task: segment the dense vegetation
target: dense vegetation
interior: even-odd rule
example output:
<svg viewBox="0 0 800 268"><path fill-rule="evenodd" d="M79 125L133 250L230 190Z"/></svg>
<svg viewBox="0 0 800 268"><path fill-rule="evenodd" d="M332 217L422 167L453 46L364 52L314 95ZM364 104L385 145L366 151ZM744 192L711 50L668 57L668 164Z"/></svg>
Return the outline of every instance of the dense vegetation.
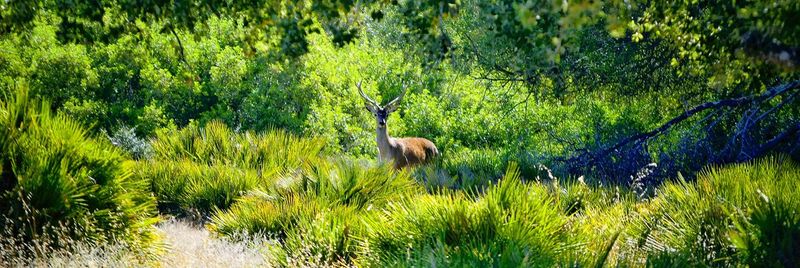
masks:
<svg viewBox="0 0 800 268"><path fill-rule="evenodd" d="M242 233L268 235L274 242L267 253L276 265L447 266L798 266L800 253L800 167L800 75L798 2L537 1L206 1L202 0L10 1L0 2L0 228L8 238L0 242L0 267L13 262L12 258L47 255L48 250L70 247L68 240L95 245L123 243L149 265L165 249L153 228L160 214L194 218L218 236L241 240ZM442 155L429 165L399 171L376 161L375 122L354 86L360 81L368 95L383 103L409 90L388 122L390 135L426 137L435 143Z"/></svg>
<svg viewBox="0 0 800 268"><path fill-rule="evenodd" d="M113 241L122 241L134 250L151 251L158 241L151 225L157 222L153 199L148 192L145 182L131 177L131 168L126 164L124 154L106 140L92 138L83 126L66 116L51 114L48 103L39 103L29 98L26 90L20 90L17 95L0 105L0 129L2 138L0 142L2 167L2 192L0 210L2 214L0 226L4 232L3 250L24 251L25 246L15 243L41 239L42 244L34 244L30 250L41 251L40 246L61 246L68 241L60 241L63 237L100 244ZM4 257L8 254L25 254L21 252L9 252L0 255Z"/></svg>

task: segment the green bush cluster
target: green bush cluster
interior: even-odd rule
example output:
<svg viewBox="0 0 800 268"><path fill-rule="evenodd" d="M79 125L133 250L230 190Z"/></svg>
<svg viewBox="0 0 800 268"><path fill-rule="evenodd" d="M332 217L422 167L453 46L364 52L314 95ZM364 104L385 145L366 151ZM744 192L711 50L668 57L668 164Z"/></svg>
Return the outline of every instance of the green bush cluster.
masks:
<svg viewBox="0 0 800 268"><path fill-rule="evenodd" d="M208 228L222 235L235 235L241 233L270 233L280 242L271 253L292 265L309 264L384 266L551 266L556 265L599 266L714 266L759 265L790 266L797 261L798 239L798 193L792 186L799 180L797 167L791 160L771 158L752 163L709 169L699 175L697 182L687 182L681 178L657 188L654 197L642 199L641 195L628 189L587 185L582 178L565 180L557 178L525 181L515 165L510 165L498 183L479 191L438 189L431 192L423 191L405 172L393 173L382 167L370 167L350 162L322 162L308 167L303 173L281 178L271 187L245 195L229 209L216 211Z"/></svg>
<svg viewBox="0 0 800 268"><path fill-rule="evenodd" d="M767 158L751 164L738 164L723 168L708 169L700 174L697 182L688 182L679 177L678 181L668 183L659 189L659 196L652 201L650 211L643 214L644 220L632 229L646 237L642 247L657 254L653 264L678 258L693 265L726 266L740 265L781 267L792 267L800 262L800 193L796 186L800 179L800 168L788 159L778 158Z"/></svg>
<svg viewBox="0 0 800 268"><path fill-rule="evenodd" d="M253 170L237 168L232 166L218 165L209 166L188 161L136 162L134 177L141 181L148 181L161 209L167 212L176 212L193 209L206 213L215 207L226 208L230 206L236 198L251 190L268 185L270 178L261 177Z"/></svg>
<svg viewBox="0 0 800 268"><path fill-rule="evenodd" d="M196 210L207 213L216 208L228 208L236 198L256 189L270 187L280 175L293 173L310 163L315 163L323 158L324 141L313 138L302 138L280 131L258 134L251 132L237 133L219 121L213 121L202 127L194 125L179 130L161 131L151 143L153 153L151 159L144 159L135 163L134 177L139 181L149 183L163 210Z"/></svg>
<svg viewBox="0 0 800 268"><path fill-rule="evenodd" d="M333 263L343 260L348 262L354 259L359 250L357 239L366 233L367 226L363 220L374 216L383 208L403 197L419 195L425 191L405 172L393 172L389 166L366 167L359 163L347 161L318 162L306 167L303 171L279 178L271 187L246 195L229 210L216 212L208 228L221 234L230 235L240 233L266 233L274 235L283 240L283 246L275 252L280 256L310 254L317 257L309 261L320 263Z"/></svg>
<svg viewBox="0 0 800 268"><path fill-rule="evenodd" d="M135 23L138 30L108 41L85 44L66 43L57 38L59 26L66 23L45 12L36 16L29 33L0 36L0 61L9 64L0 70L0 91L13 92L17 86L28 85L36 95L52 99L54 108L93 127L93 131L105 130L112 133L124 126L132 127L139 139L154 138L161 131L171 131L191 125L203 126L216 120L238 130L260 132L279 129L298 135L321 137L327 142L326 150L359 158L375 158L375 121L365 109L354 85L363 80L365 92L382 103L397 96L404 83L409 89L398 111L389 118L389 133L394 136L419 136L432 140L449 161L444 173L470 181L466 185L490 182L499 176L508 161L516 161L526 176L533 176L537 165L543 163L562 175L567 172L554 158L570 154L581 148L593 149L632 134L653 128L670 115L682 112L680 94L638 93L633 96L616 92L614 85L605 85L585 94L574 92L563 98L554 98L538 93L554 89L556 80L543 76L541 86L528 88L480 79L484 70L464 68L463 63L439 64L435 68L421 63L424 59L384 42L388 36L374 31L378 27L394 27L376 22L367 25L367 38L339 47L325 34L309 34L308 53L291 61L277 56L269 43L247 48L240 37L247 34L241 20L213 17L191 31L178 31L173 35L163 23ZM487 151L473 170L460 163ZM664 146L656 142L653 150L674 151L669 140ZM627 99L627 105L617 105L618 99Z"/></svg>
<svg viewBox="0 0 800 268"><path fill-rule="evenodd" d="M565 233L566 217L561 212L545 187L540 184L525 184L521 181L516 167L512 166L500 182L480 197L466 196L460 193L433 195L407 199L393 204L370 223L370 232L365 239L364 245L368 261L375 266L413 266L422 265L465 266L552 266L561 261L562 250L572 245Z"/></svg>
<svg viewBox="0 0 800 268"><path fill-rule="evenodd" d="M152 250L159 240L152 225L157 222L154 198L150 196L146 183L131 176L132 169L123 153L104 139L95 137L81 124L63 115L51 113L49 104L28 96L26 90L18 90L16 95L0 103L0 163L0 229L4 230L3 236L16 242L47 241L56 246L68 246L70 241L79 241L95 245L111 242L123 242L135 250Z"/></svg>
<svg viewBox="0 0 800 268"><path fill-rule="evenodd" d="M240 20L212 18L208 27L199 27L190 32L181 31L174 36L163 23L137 23L129 26L139 29L134 33L126 33L111 41L87 43L67 43L58 38L60 27L69 23L48 12L41 12L36 15L29 31L4 34L0 39L0 62L7 63L0 70L0 93L11 93L19 86L29 86L33 95L50 99L52 106L98 130L111 130L123 125L135 127L137 135L151 137L159 129L186 125L191 121L207 122L220 119L230 125L243 125L249 129L283 128L296 133L300 132L313 92L293 82L292 67L277 64L265 50L256 55L247 54L239 37L246 33Z"/></svg>
<svg viewBox="0 0 800 268"><path fill-rule="evenodd" d="M602 195L593 195L586 185L562 188L556 184L539 182L524 182L516 166L511 165L501 181L482 192L453 191L441 188L429 194L405 172L394 173L386 166L371 167L357 162L334 161L317 163L298 175L279 178L271 188L253 192L241 198L229 210L217 210L208 227L220 235L235 236L241 233L255 233L270 234L280 242L271 253L289 265L323 264L328 265L401 266L417 265L474 266L545 266L563 263L594 263L595 259L574 254L586 237L570 236L570 215L580 214L584 208L576 205L580 198L592 199L588 203L616 204L614 201L601 201Z"/></svg>

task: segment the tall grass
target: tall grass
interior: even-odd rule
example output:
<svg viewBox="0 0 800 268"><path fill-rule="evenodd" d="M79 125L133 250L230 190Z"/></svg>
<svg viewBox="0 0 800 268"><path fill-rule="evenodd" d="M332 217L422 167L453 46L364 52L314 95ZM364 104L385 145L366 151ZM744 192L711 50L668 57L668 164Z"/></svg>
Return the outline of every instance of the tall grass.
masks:
<svg viewBox="0 0 800 268"><path fill-rule="evenodd" d="M123 242L133 249L149 249L159 240L151 224L156 223L154 201L147 192L147 185L131 178L129 168L123 164L125 159L122 153L107 141L90 136L83 126L64 116L51 114L50 107L46 102L30 99L25 90L18 90L16 96L0 104L0 178L0 225L5 237L14 237L15 242L30 243L19 248L39 255L45 248L57 248L66 245L66 241L77 241L96 245L111 242ZM48 246L36 247L37 243Z"/></svg>
<svg viewBox="0 0 800 268"><path fill-rule="evenodd" d="M541 184L523 184L516 167L512 165L498 184L489 188L485 195L476 197L457 192L422 196L393 203L368 226L370 231L364 240L365 262L372 266L459 266L486 267L551 266L559 263L559 255L572 244L565 234L566 218L554 203L547 189Z"/></svg>
<svg viewBox="0 0 800 268"><path fill-rule="evenodd" d="M659 196L653 201L650 213L645 214L634 230L646 237L643 248L654 256L652 262L656 263L668 259L683 259L695 265L743 265L781 267L793 267L800 264L800 191L797 186L800 181L800 168L788 159L778 158L767 158L754 163L738 164L722 168L711 168L700 173L697 182L688 182L679 177L678 181L667 183L659 189Z"/></svg>
<svg viewBox="0 0 800 268"><path fill-rule="evenodd" d="M250 132L238 133L220 122L214 120L203 127L192 126L179 130L161 133L152 141L153 155L152 159L137 162L135 176L140 180L149 182L163 212L195 210L205 214L217 209L226 209L239 197L253 190L271 187L279 176L296 173L308 163L322 163L323 156L322 151L325 143L321 139L311 138L300 138L281 131L274 131L261 134Z"/></svg>
<svg viewBox="0 0 800 268"><path fill-rule="evenodd" d="M302 263L334 264L339 263L351 263L358 254L358 240L366 231L365 220L374 216L390 203L408 196L415 196L425 192L405 171L395 172L388 166L366 167L355 162L343 161L329 161L307 166L302 172L285 176L279 179L274 186L245 196L226 211L218 211L208 228L218 233L228 235L240 232L255 233L267 233L281 239L283 247L276 253L288 256L300 255L308 257Z"/></svg>

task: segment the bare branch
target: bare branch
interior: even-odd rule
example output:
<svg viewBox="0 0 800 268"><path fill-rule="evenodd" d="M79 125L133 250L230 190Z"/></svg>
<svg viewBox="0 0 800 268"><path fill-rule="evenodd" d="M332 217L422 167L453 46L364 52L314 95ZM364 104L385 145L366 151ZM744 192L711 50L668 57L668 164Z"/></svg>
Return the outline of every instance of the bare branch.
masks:
<svg viewBox="0 0 800 268"><path fill-rule="evenodd" d="M651 131L628 137L611 146L592 153L589 152L572 157L569 161L587 160L591 163L625 146L632 144L637 144L662 134L677 124L693 116L698 113L711 109L718 109L728 107L737 107L749 104L762 103L775 97L800 87L800 79L792 82L774 87L759 95L753 95L705 103L688 110L679 116L675 117L659 127ZM741 134L734 134L734 139Z"/></svg>
<svg viewBox="0 0 800 268"><path fill-rule="evenodd" d="M189 70L193 73L193 69L191 65L189 63L186 58L184 50L184 45L183 47L182 42L177 33L174 26L170 26L172 27L169 27L171 32L177 41L181 60L187 66Z"/></svg>
<svg viewBox="0 0 800 268"><path fill-rule="evenodd" d="M754 156L762 155L770 150L782 142L794 136L800 138L800 124L796 124L783 132L777 135L768 141L761 145L753 151Z"/></svg>

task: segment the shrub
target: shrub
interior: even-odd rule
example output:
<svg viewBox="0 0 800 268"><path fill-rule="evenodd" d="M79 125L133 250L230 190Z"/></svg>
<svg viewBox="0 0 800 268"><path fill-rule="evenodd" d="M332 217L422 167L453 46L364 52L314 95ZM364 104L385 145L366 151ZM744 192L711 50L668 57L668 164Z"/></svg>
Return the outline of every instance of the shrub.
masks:
<svg viewBox="0 0 800 268"><path fill-rule="evenodd" d="M546 188L538 184L522 184L515 166L511 166L502 181L497 185L489 188L486 195L475 200L459 192L437 195L427 195L393 203L375 220L369 223L369 232L364 243L368 264L381 266L415 266L419 265L470 266L553 266L559 261L559 253L570 244L563 232L566 219L554 205Z"/></svg>
<svg viewBox="0 0 800 268"><path fill-rule="evenodd" d="M108 138L112 144L126 151L134 159L147 159L152 157L152 148L148 141L137 136L134 127L120 126L117 130L112 133Z"/></svg>
<svg viewBox="0 0 800 268"><path fill-rule="evenodd" d="M358 239L367 233L363 222L395 200L401 200L408 196L415 196L423 191L406 172L393 172L388 166L372 167L365 167L353 162L341 161L315 163L306 167L301 173L281 178L271 187L262 191L256 191L244 197L227 211L218 211L213 217L210 229L225 236L243 232L250 233L269 233L281 239L284 252L290 256L301 255L308 257L302 262L313 263L325 263L350 262L358 253Z"/></svg>
<svg viewBox="0 0 800 268"><path fill-rule="evenodd" d="M158 134L152 144L154 151L154 160L174 160L185 159L208 165L216 165L220 164L249 169L253 169L265 175L277 170L297 168L307 161L312 161L320 157L325 143L319 138L301 138L282 131L273 131L262 134L250 132L237 133L220 121L213 121L202 127L192 125L183 129L163 132Z"/></svg>
<svg viewBox="0 0 800 268"><path fill-rule="evenodd" d="M496 182L502 176L502 172L507 163L500 152L496 150L481 149L483 150L463 150L449 154L446 158L442 159L442 166L449 174L453 174L456 178L456 183L455 187L460 188L469 189L475 187L485 187Z"/></svg>
<svg viewBox="0 0 800 268"><path fill-rule="evenodd" d="M17 237L19 241L69 239L95 244L117 241L123 242L135 249L147 249L158 239L151 224L156 222L153 198L147 193L145 184L131 178L129 166L124 165L124 155L107 141L91 137L83 126L64 116L51 114L47 103L40 104L28 97L26 90L18 90L16 97L6 102L0 102L0 156L1 166L0 201L0 228Z"/></svg>
<svg viewBox="0 0 800 268"><path fill-rule="evenodd" d="M800 224L800 192L796 186L800 178L800 168L790 161L780 158L768 158L759 161L720 168L712 168L700 173L696 182L687 182L680 177L678 181L668 183L659 189L659 196L652 202L653 212L645 215L633 229L647 238L643 248L652 254L654 261L659 261L665 258L682 258L696 265L728 265L745 264L759 266L793 266L800 263Z"/></svg>
<svg viewBox="0 0 800 268"><path fill-rule="evenodd" d="M271 178L260 176L255 170L245 169L224 165L206 165L184 160L185 161L143 161L138 163L133 176L140 180L148 181L162 211L173 212L190 210L194 209L204 213L210 212L215 208L226 209L240 196L251 190L268 185Z"/></svg>
<svg viewBox="0 0 800 268"><path fill-rule="evenodd" d="M250 191L270 187L279 175L295 173L308 163L321 161L324 141L313 138L302 138L280 131L257 134L251 132L237 133L218 121L212 121L202 128L195 125L179 130L161 131L152 142L153 154L152 160L138 162L135 176L140 180L149 182L163 211L177 212L192 210L207 213L217 208L226 209L239 197Z"/></svg>

